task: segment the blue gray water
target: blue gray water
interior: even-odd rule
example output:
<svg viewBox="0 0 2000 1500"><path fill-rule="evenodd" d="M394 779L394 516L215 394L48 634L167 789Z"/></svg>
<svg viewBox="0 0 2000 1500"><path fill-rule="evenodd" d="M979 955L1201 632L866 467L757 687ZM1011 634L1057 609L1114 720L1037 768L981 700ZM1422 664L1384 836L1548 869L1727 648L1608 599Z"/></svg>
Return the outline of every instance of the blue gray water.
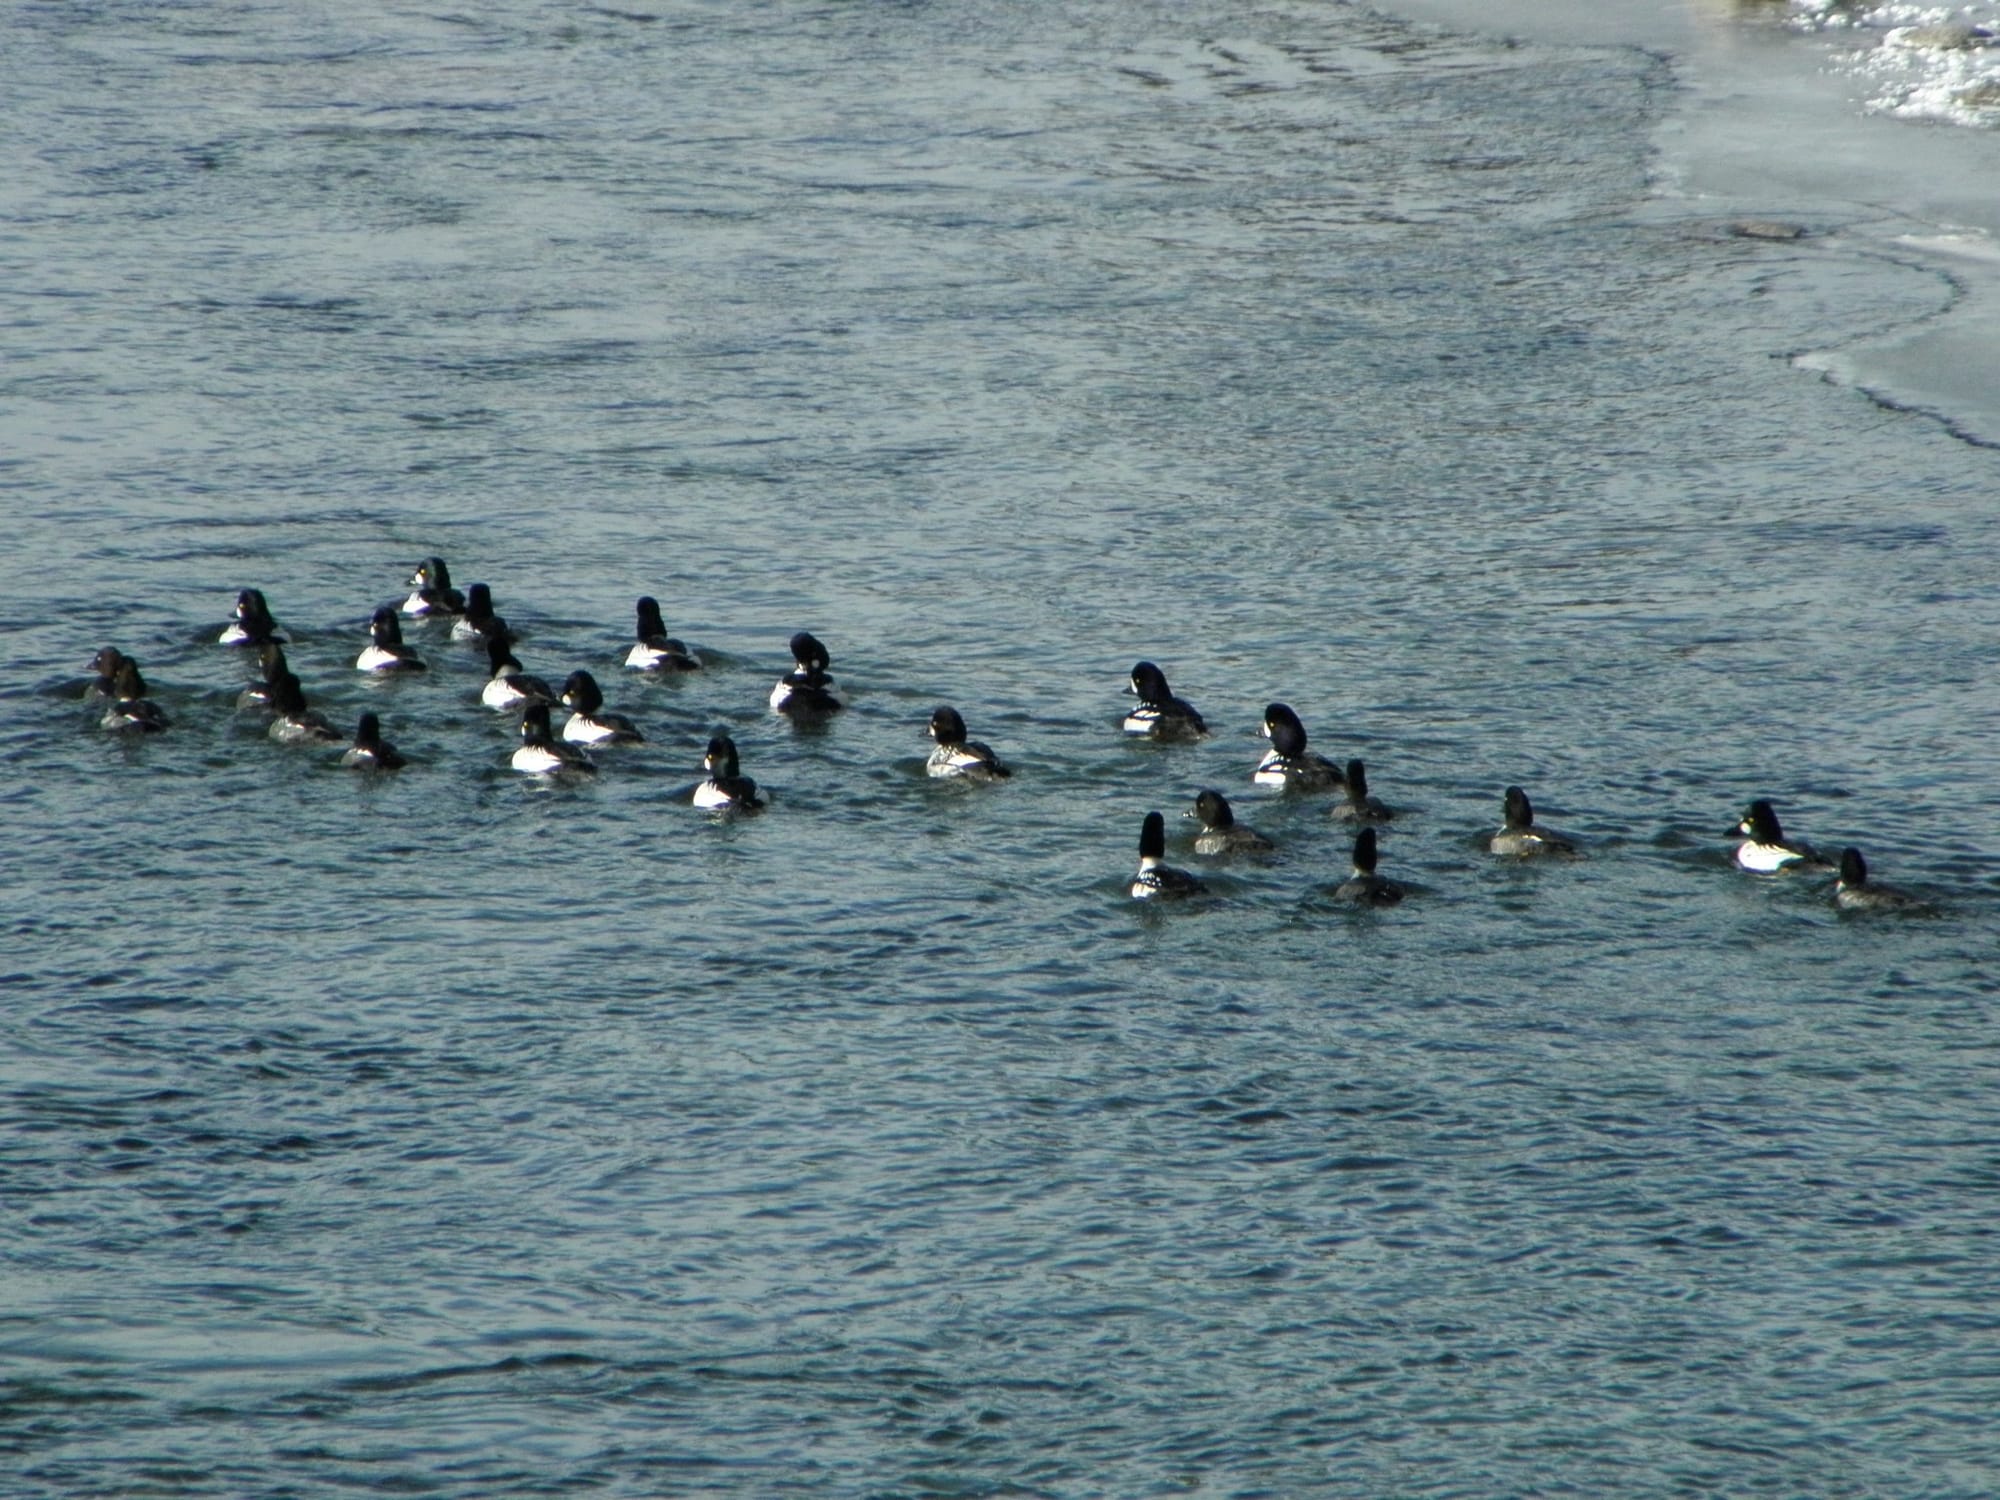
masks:
<svg viewBox="0 0 2000 1500"><path fill-rule="evenodd" d="M2000 1115L1994 1087L1994 454L1796 363L1935 315L1951 286L1829 232L1771 241L1657 196L1655 142L1682 89L1659 52L1477 40L1326 4L821 5L128 4L18 7L0 56L0 115L16 161L0 192L6 951L0 966L0 1491L10 1495L1990 1495ZM426 680L364 684L350 668L367 617L429 552L492 586L532 672L590 666L652 737L582 789L542 789L505 769L513 725L478 706L475 654L416 629ZM213 643L237 588L268 592L313 699L344 724L371 707L416 765L374 782L273 744L231 705L249 664ZM1348 842L1319 803L1255 793L1256 720L1279 697L1399 810L1382 862L1417 892L1395 911L1355 915L1326 900ZM1282 845L1271 863L1219 870L1199 911L1127 902L1140 818L1208 784ZM1752 796L1939 908L1921 921L1837 918L1822 882L1739 875L1721 831ZM101 644L138 656L175 726L139 745L101 735L75 693ZM822 734L796 733L763 706L797 628L820 633L856 706ZM1120 687L1138 657L1157 659L1218 732L1194 748L1125 743ZM1500 869L1478 851L1510 781L1591 848L1578 865ZM922 724L949 701L1019 772L988 791L926 782ZM777 801L764 818L717 821L681 800L717 723ZM715 663L694 682L640 683L617 667L639 593Z"/></svg>

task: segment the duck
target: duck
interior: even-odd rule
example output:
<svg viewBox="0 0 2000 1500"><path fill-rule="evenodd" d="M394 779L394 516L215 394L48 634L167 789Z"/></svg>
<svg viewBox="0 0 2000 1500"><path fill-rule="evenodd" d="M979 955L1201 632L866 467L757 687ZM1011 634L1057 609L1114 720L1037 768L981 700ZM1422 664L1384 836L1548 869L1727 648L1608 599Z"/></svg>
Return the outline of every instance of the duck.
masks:
<svg viewBox="0 0 2000 1500"><path fill-rule="evenodd" d="M1252 828L1236 821L1231 804L1221 791L1206 788L1197 795L1193 808L1186 816L1198 820L1202 826L1194 841L1195 853L1206 856L1268 853L1276 847L1270 839Z"/></svg>
<svg viewBox="0 0 2000 1500"><path fill-rule="evenodd" d="M636 638L625 659L627 669L664 673L674 673L700 670L703 664L682 642L668 635L657 600L650 596L640 596L636 606Z"/></svg>
<svg viewBox="0 0 2000 1500"><path fill-rule="evenodd" d="M1129 691L1138 697L1140 704L1125 716L1122 727L1125 733L1169 742L1198 740L1206 736L1208 729L1200 713L1190 704L1172 694L1163 671L1151 661L1140 661L1131 669Z"/></svg>
<svg viewBox="0 0 2000 1500"><path fill-rule="evenodd" d="M640 743L645 738L630 718L621 714L601 712L605 699L593 675L585 669L572 672L566 680L559 701L573 710L563 727L562 738L571 743L593 745Z"/></svg>
<svg viewBox="0 0 2000 1500"><path fill-rule="evenodd" d="M585 752L574 745L556 740L551 731L549 703L537 701L526 703L520 726L520 744L512 754L510 762L513 769L524 774L539 776L591 774L598 768Z"/></svg>
<svg viewBox="0 0 2000 1500"><path fill-rule="evenodd" d="M467 589L464 612L453 619L450 637L456 641L471 643L489 642L496 639L509 645L516 639L504 620L494 612L489 585L475 582Z"/></svg>
<svg viewBox="0 0 2000 1500"><path fill-rule="evenodd" d="M798 632L791 637L789 647L795 662L794 670L774 685L769 701L774 711L797 717L821 717L838 711L846 705L829 672L830 658L824 645L809 632Z"/></svg>
<svg viewBox="0 0 2000 1500"><path fill-rule="evenodd" d="M1487 848L1491 854L1509 857L1574 857L1580 852L1571 837L1536 824L1533 807L1525 791L1518 786L1509 786L1503 793L1503 827L1490 835Z"/></svg>
<svg viewBox="0 0 2000 1500"><path fill-rule="evenodd" d="M260 646L271 641L287 640L272 616L263 592L253 588L238 592L232 620L225 626L217 642L227 646Z"/></svg>
<svg viewBox="0 0 2000 1500"><path fill-rule="evenodd" d="M1332 892L1335 899L1370 906L1384 906L1396 904L1404 898L1405 890L1401 885L1376 873L1379 856L1376 828L1365 825L1357 834L1352 855L1353 873Z"/></svg>
<svg viewBox="0 0 2000 1500"><path fill-rule="evenodd" d="M497 711L512 711L529 704L554 705L558 696L543 679L526 673L513 653L505 631L486 639L491 675L481 691L481 703Z"/></svg>
<svg viewBox="0 0 2000 1500"><path fill-rule="evenodd" d="M448 567L443 557L433 556L425 559L417 565L409 580L412 590L400 606L402 614L414 617L459 616L466 612L467 605L464 595L451 585Z"/></svg>
<svg viewBox="0 0 2000 1500"><path fill-rule="evenodd" d="M709 741L703 763L707 778L693 789L692 800L695 806L709 809L751 812L762 809L768 801L753 779L740 774L738 750L732 738L718 731Z"/></svg>
<svg viewBox="0 0 2000 1500"><path fill-rule="evenodd" d="M340 765L350 769L390 771L402 768L406 763L405 758L390 744L382 739L378 715L371 711L360 715L353 744L342 755Z"/></svg>
<svg viewBox="0 0 2000 1500"><path fill-rule="evenodd" d="M100 727L108 731L149 733L158 732L168 727L168 720L163 710L147 696L147 689L135 660L122 655L113 676L111 700L100 720Z"/></svg>
<svg viewBox="0 0 2000 1500"><path fill-rule="evenodd" d="M1206 886L1196 876L1165 864L1165 827L1163 815L1156 810L1147 814L1143 822L1139 846L1140 858L1138 870L1129 888L1132 899L1181 899L1205 894Z"/></svg>
<svg viewBox="0 0 2000 1500"><path fill-rule="evenodd" d="M83 696L87 699L112 699L116 697L116 678L119 667L127 658L115 647L105 646L95 653L87 665L94 674L93 679L85 687Z"/></svg>
<svg viewBox="0 0 2000 1500"><path fill-rule="evenodd" d="M426 664L413 649L403 643L397 610L385 605L375 610L370 622L370 644L362 650L355 662L356 669L363 672L380 673L420 672L426 670Z"/></svg>
<svg viewBox="0 0 2000 1500"><path fill-rule="evenodd" d="M309 707L300 679L289 670L285 670L271 683L272 705L275 716L267 732L272 739L287 744L335 743L342 739L323 715Z"/></svg>
<svg viewBox="0 0 2000 1500"><path fill-rule="evenodd" d="M1770 801L1759 799L1750 803L1739 821L1729 832L1748 836L1735 852L1734 859L1740 868L1759 873L1772 873L1791 870L1825 870L1833 867L1807 844L1786 839Z"/></svg>
<svg viewBox="0 0 2000 1500"><path fill-rule="evenodd" d="M239 711L273 711L273 688L278 676L290 671L283 646L275 641L268 641L259 649L260 678L245 686L237 697L236 706Z"/></svg>
<svg viewBox="0 0 2000 1500"><path fill-rule="evenodd" d="M927 732L936 745L926 761L926 775L935 778L956 778L988 783L1011 776L1011 769L999 763L992 749L985 744L967 739L967 730L961 714L951 706L938 706L931 715Z"/></svg>
<svg viewBox="0 0 2000 1500"><path fill-rule="evenodd" d="M1394 818L1394 811L1369 792L1365 764L1358 758L1351 758L1346 762L1343 798L1334 804L1330 816L1337 820L1361 823L1385 824Z"/></svg>
<svg viewBox="0 0 2000 1500"><path fill-rule="evenodd" d="M1290 790L1311 792L1341 789L1344 785L1343 771L1332 762L1307 750L1307 734L1297 714L1283 702L1272 702L1265 710L1262 732L1273 744L1253 772L1252 782Z"/></svg>
<svg viewBox="0 0 2000 1500"><path fill-rule="evenodd" d="M1846 911L1889 910L1917 911L1923 909L1925 903L1909 893L1873 882L1869 877L1866 862L1859 848L1850 847L1843 849L1833 893L1835 907Z"/></svg>

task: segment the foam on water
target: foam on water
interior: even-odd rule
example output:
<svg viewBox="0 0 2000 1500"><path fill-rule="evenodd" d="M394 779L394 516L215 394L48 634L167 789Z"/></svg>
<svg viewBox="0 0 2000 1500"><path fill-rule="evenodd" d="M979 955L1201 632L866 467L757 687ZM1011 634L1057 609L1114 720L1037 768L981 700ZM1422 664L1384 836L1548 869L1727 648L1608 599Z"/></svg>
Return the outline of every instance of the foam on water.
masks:
<svg viewBox="0 0 2000 1500"><path fill-rule="evenodd" d="M1947 7L1905 4L1866 5L1847 0L1790 0L1795 27L1838 43L1829 66L1865 83L1868 108L1894 117L1986 128L2000 123L2000 6L1989 3Z"/></svg>
<svg viewBox="0 0 2000 1500"><path fill-rule="evenodd" d="M1996 7L1839 4L1816 0L1697 0L1674 6L1644 0L1495 4L1465 0L1396 0L1390 9L1449 24L1531 37L1549 45L1641 46L1667 57L1684 92L1659 129L1655 179L1658 212L1778 225L1933 275L1937 290L1929 310L1834 345L1798 351L1803 366L1859 387L1889 405L1929 412L1963 436L2000 443L2000 374L1977 352L2000 338L2000 278L1975 243L2000 240L2000 201L1989 188L2000 171L2000 142L1990 97L2000 52L1983 33L1995 30Z"/></svg>

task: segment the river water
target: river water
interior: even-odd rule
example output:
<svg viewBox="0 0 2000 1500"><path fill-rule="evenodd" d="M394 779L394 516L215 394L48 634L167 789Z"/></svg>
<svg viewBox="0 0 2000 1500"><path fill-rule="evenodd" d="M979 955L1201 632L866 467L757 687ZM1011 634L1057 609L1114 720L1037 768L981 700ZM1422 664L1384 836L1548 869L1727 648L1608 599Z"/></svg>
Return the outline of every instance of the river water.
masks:
<svg viewBox="0 0 2000 1500"><path fill-rule="evenodd" d="M1913 200L1859 212L1817 146L1722 127L1818 111L1918 177L1992 151L1980 119L1909 121L1842 90L1824 17L1711 12L1665 40L1328 4L626 4L604 7L125 3L13 11L0 108L17 159L0 196L6 936L0 1064L0 1491L10 1495L1989 1496L2000 1120L1993 1084L1995 469L1976 360L1928 357L1978 310L1982 228ZM365 618L431 552L492 589L536 674L589 666L650 737L574 788L511 773L512 722L479 706L479 655L416 626L422 680L360 681ZM214 638L238 588L267 592L310 696L343 726L371 708L414 764L374 780L272 742L233 702L251 667ZM1338 908L1350 839L1321 801L1252 788L1261 707L1277 697L1397 808L1382 867L1415 888L1393 911ZM1212 899L1167 911L1126 900L1140 820L1207 785L1280 843L1268 862L1206 870ZM1907 921L1837 916L1824 881L1739 874L1722 831L1752 797L1935 907ZM78 693L103 644L137 656L174 725L137 744L100 732ZM854 708L814 733L764 707L795 629L824 638ZM1156 659L1216 731L1194 747L1126 742L1120 687L1139 658ZM1510 782L1589 848L1576 864L1499 868L1480 849ZM1017 769L993 789L927 782L923 723L947 701ZM684 800L718 724L776 801L761 818L713 818ZM694 680L643 682L619 667L639 593L711 661Z"/></svg>

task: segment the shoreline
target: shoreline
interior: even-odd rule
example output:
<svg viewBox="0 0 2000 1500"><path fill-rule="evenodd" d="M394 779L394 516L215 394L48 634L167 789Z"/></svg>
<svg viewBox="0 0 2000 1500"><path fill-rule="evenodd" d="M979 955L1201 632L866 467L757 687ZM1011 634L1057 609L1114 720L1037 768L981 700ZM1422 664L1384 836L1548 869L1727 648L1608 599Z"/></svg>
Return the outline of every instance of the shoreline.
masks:
<svg viewBox="0 0 2000 1500"><path fill-rule="evenodd" d="M1922 414L1965 442L2000 447L2000 374L1989 353L2000 341L2000 204L1989 188L2000 176L2000 131L1898 118L1869 111L1866 84L1848 68L1856 38L1803 32L1783 24L1788 10L1774 0L1689 0L1667 5L1628 0L1371 0L1375 8L1408 21L1552 46L1637 47L1669 58L1683 95L1655 135L1656 175L1646 208L1672 218L1694 220L1760 219L1796 223L1808 232L1800 245L1867 259L1939 279L1936 314L1829 348L1780 351L1797 369L1854 388L1885 407Z"/></svg>

